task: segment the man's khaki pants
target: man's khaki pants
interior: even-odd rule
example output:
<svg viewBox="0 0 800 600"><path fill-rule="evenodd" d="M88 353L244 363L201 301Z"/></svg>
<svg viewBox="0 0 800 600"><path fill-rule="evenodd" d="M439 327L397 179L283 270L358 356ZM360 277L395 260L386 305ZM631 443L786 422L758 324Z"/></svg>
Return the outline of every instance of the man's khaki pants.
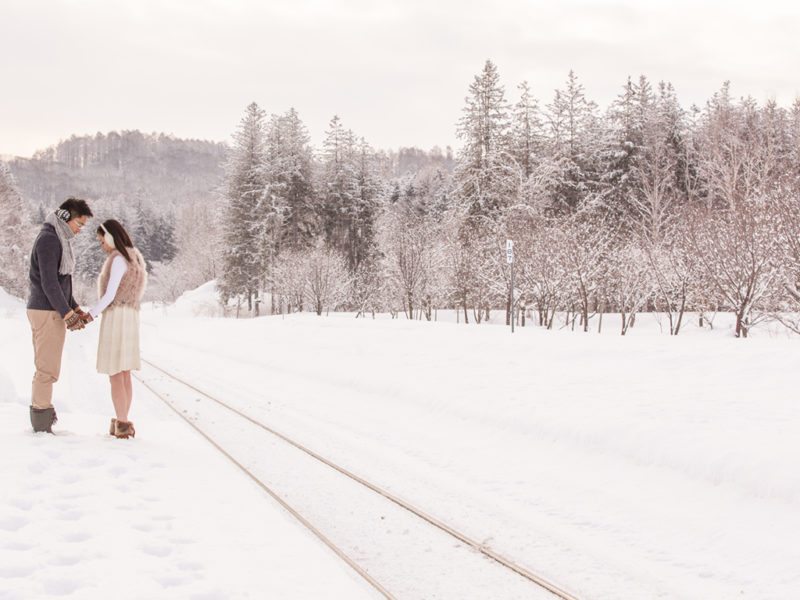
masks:
<svg viewBox="0 0 800 600"><path fill-rule="evenodd" d="M28 309L27 314L31 326L34 351L34 361L36 370L32 383L32 404L34 408L45 409L52 407L52 399L53 385L59 378L63 350L66 334L66 324L57 311L35 310Z"/></svg>

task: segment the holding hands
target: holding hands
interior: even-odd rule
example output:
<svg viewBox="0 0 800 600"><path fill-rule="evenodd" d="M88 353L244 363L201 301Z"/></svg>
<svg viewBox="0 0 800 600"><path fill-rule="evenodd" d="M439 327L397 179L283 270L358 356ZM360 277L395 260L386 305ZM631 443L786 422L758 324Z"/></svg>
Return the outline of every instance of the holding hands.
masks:
<svg viewBox="0 0 800 600"><path fill-rule="evenodd" d="M92 316L88 313L85 312L79 307L74 310L69 312L64 318L68 331L77 331L82 329L89 323L93 321Z"/></svg>
<svg viewBox="0 0 800 600"><path fill-rule="evenodd" d="M84 326L88 324L93 321L93 317L89 313L85 312L79 307L74 310L79 316L83 322Z"/></svg>

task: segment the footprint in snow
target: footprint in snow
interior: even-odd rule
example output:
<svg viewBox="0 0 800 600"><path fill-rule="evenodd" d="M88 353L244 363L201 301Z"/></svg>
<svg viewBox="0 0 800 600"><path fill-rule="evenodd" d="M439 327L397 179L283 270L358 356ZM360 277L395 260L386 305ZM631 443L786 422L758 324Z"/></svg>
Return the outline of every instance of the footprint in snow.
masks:
<svg viewBox="0 0 800 600"><path fill-rule="evenodd" d="M28 464L28 471L33 474L42 473L47 472L50 468L50 464L46 462L40 461L36 461Z"/></svg>
<svg viewBox="0 0 800 600"><path fill-rule="evenodd" d="M178 562L176 566L182 571L191 573L195 573L203 570L203 565L198 562L191 562L186 561L182 562Z"/></svg>
<svg viewBox="0 0 800 600"><path fill-rule="evenodd" d="M28 498L16 498L10 501L10 505L21 510L25 511L29 511L34 505L34 501Z"/></svg>
<svg viewBox="0 0 800 600"><path fill-rule="evenodd" d="M48 595L57 596L65 596L73 593L81 587L81 583L75 580L58 578L45 581L43 586Z"/></svg>
<svg viewBox="0 0 800 600"><path fill-rule="evenodd" d="M0 544L0 549L16 552L24 552L33 549L36 545L28 543L17 541L5 541Z"/></svg>
<svg viewBox="0 0 800 600"><path fill-rule="evenodd" d="M151 544L146 544L141 547L141 550L145 553L149 555L161 558L168 556L174 552L172 548L168 546Z"/></svg>
<svg viewBox="0 0 800 600"><path fill-rule="evenodd" d="M48 563L53 566L73 566L81 562L82 558L76 555L60 555L62 556L57 556L49 560Z"/></svg>
<svg viewBox="0 0 800 600"><path fill-rule="evenodd" d="M69 509L61 511L57 518L64 521L73 521L81 519L86 514L82 511L77 509Z"/></svg>
<svg viewBox="0 0 800 600"><path fill-rule="evenodd" d="M188 577L181 575L166 575L164 576L158 576L154 578L162 587L167 588L185 585L191 581Z"/></svg>
<svg viewBox="0 0 800 600"><path fill-rule="evenodd" d="M19 516L6 516L4 517L0 517L0 530L11 532L15 532L29 524L29 520L27 517Z"/></svg>
<svg viewBox="0 0 800 600"><path fill-rule="evenodd" d="M197 540L192 539L184 537L173 537L168 539L169 542L173 544L184 545L192 544L197 543Z"/></svg>
<svg viewBox="0 0 800 600"><path fill-rule="evenodd" d="M76 473L68 473L60 478L60 482L64 484L70 485L78 482L82 480L82 477Z"/></svg>
<svg viewBox="0 0 800 600"><path fill-rule="evenodd" d="M0 567L0 579L5 579L24 578L28 577L35 572L36 568L32 565L16 565L12 566L4 566Z"/></svg>
<svg viewBox="0 0 800 600"><path fill-rule="evenodd" d="M80 543L88 540L92 538L91 534L84 532L74 532L63 535L61 539L66 542L71 543Z"/></svg>

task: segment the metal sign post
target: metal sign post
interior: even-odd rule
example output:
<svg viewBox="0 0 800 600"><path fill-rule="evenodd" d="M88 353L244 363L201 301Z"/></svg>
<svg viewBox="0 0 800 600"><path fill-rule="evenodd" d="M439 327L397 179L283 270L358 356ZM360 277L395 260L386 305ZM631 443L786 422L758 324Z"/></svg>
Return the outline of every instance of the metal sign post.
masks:
<svg viewBox="0 0 800 600"><path fill-rule="evenodd" d="M513 242L511 239L507 239L506 244L506 254L507 262L510 266L511 273L510 274L510 314L511 332L514 332L515 311L514 298L514 263Z"/></svg>

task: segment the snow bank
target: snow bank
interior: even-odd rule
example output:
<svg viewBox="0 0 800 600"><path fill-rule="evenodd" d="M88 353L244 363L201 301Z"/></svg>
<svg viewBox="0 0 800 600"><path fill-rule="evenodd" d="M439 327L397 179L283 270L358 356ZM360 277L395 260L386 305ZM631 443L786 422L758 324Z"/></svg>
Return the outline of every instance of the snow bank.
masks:
<svg viewBox="0 0 800 600"><path fill-rule="evenodd" d="M0 315L8 317L12 317L25 309L25 302L17 297L11 295L2 288L0 288Z"/></svg>
<svg viewBox="0 0 800 600"><path fill-rule="evenodd" d="M158 313L175 317L219 317L224 316L224 311L219 302L219 296L216 281L212 280L193 290L188 291L181 295L172 305L162 306L150 305L149 309Z"/></svg>

